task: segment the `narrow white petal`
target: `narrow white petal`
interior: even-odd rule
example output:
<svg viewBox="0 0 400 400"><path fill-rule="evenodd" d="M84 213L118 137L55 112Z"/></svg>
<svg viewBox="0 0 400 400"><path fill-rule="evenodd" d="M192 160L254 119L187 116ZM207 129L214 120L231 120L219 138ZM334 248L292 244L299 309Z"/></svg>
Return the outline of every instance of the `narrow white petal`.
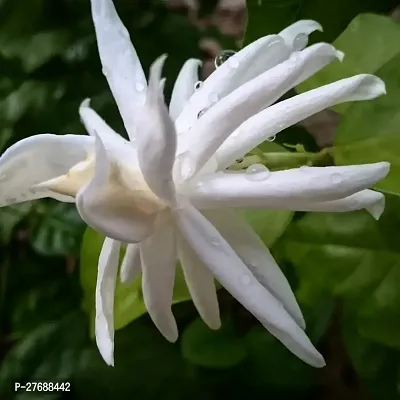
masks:
<svg viewBox="0 0 400 400"><path fill-rule="evenodd" d="M175 121L178 117L191 96L193 95L195 89L195 85L199 80L198 68L203 64L200 60L196 59L190 59L185 62L180 71L177 78L172 92L169 110L171 118Z"/></svg>
<svg viewBox="0 0 400 400"><path fill-rule="evenodd" d="M127 284L131 282L141 273L140 249L138 244L132 243L134 244L128 244L126 250L121 266L120 273L120 278L121 282Z"/></svg>
<svg viewBox="0 0 400 400"><path fill-rule="evenodd" d="M99 259L95 298L96 302L95 335L98 348L105 362L109 365L114 365L114 300L115 288L118 270L120 247L120 242L114 240L109 238L105 238Z"/></svg>
<svg viewBox="0 0 400 400"><path fill-rule="evenodd" d="M267 196L262 200L249 204L249 200L243 197L241 203L237 200L231 201L231 198L220 198L213 201L210 196L205 202L196 198L192 198L192 202L197 208L205 210L219 209L227 207L265 209L287 210L305 212L346 212L365 209L376 219L379 219L383 212L385 207L385 198L383 194L372 190L366 189L346 197L335 200L317 202L310 199L305 201L289 197L285 199Z"/></svg>
<svg viewBox="0 0 400 400"><path fill-rule="evenodd" d="M291 351L302 360L315 367L323 367L325 363L323 358L314 347L305 333L296 323L280 302L263 286L257 280L238 256L210 222L191 206L177 211L177 220L182 233L197 255L215 276L218 281L252 314L275 336Z"/></svg>
<svg viewBox="0 0 400 400"><path fill-rule="evenodd" d="M146 87L146 79L143 70L136 52L130 40L129 34L119 17L113 4L112 0L91 0L92 16L96 34L98 49L104 73L119 109L121 115L123 119L125 127L131 139L135 138L135 121L138 105L142 105L145 99Z"/></svg>
<svg viewBox="0 0 400 400"><path fill-rule="evenodd" d="M204 82L200 89L195 92L176 121L176 128L178 133L185 132L196 123L198 114L204 110L209 109L220 100L237 88L243 84L280 63L289 57L290 53L290 49L286 46L283 39L277 35L270 35L265 37L261 38L245 47L216 69Z"/></svg>
<svg viewBox="0 0 400 400"><path fill-rule="evenodd" d="M191 202L203 208L232 207L251 207L262 208L282 202L282 207L291 204L291 208L298 207L307 207L307 202L320 202L341 199L372 186L385 177L389 172L390 164L386 162L349 166L325 167L307 167L273 172L263 180L255 180L246 173L219 173L203 178L189 188L187 192Z"/></svg>
<svg viewBox="0 0 400 400"><path fill-rule="evenodd" d="M220 169L225 168L232 164L237 158L241 157L264 141L290 126L320 111L340 103L373 99L385 94L385 85L382 80L372 75L359 75L344 79L335 82L301 94L273 105L250 118L239 127L221 146L216 153Z"/></svg>
<svg viewBox="0 0 400 400"><path fill-rule="evenodd" d="M144 302L151 318L158 329L165 338L171 342L175 342L178 337L178 330L176 322L171 309L176 269L176 239L173 224L165 224L155 232L153 236L140 243L140 251L142 267L142 287Z"/></svg>
<svg viewBox="0 0 400 400"><path fill-rule="evenodd" d="M229 210L214 210L204 214L211 222L234 250L261 284L271 292L277 300L281 301L286 310L303 330L305 328L305 321L299 306L290 285L268 249L250 226L233 211Z"/></svg>
<svg viewBox="0 0 400 400"><path fill-rule="evenodd" d="M178 144L178 154L186 152L190 150L193 156L193 170L188 178L196 174L236 128L250 117L264 108L269 106L276 101L284 94L298 83L306 79L335 59L337 56L335 47L325 43L319 43L295 54L285 61L241 86L223 99L202 115L192 129L181 135Z"/></svg>
<svg viewBox="0 0 400 400"><path fill-rule="evenodd" d="M179 234L178 237L178 252L187 285L194 304L204 322L212 329L219 329L221 325L218 301L214 279L213 275L211 273L199 259L196 254L187 243L183 236Z"/></svg>
<svg viewBox="0 0 400 400"><path fill-rule="evenodd" d="M312 33L317 30L322 32L323 30L322 26L318 22L311 20L300 20L289 26L280 32L279 34L285 41L286 45L296 51L296 44L295 40L298 35L306 35L307 38Z"/></svg>
<svg viewBox="0 0 400 400"><path fill-rule="evenodd" d="M96 134L96 154L94 174L89 183L81 188L77 194L76 199L77 208L83 220L94 229L107 236L126 243L136 243L151 235L153 230L157 212L160 207L152 200L151 193L134 171L126 177L124 167L128 165L133 147L123 145L123 143L113 142L115 148L107 147Z"/></svg>
<svg viewBox="0 0 400 400"><path fill-rule="evenodd" d="M36 184L55 178L68 172L71 167L87 158L88 153L94 148L94 139L88 136L72 135L40 134L19 141L6 150L0 158L0 207L8 205L46 197L54 198L60 201L73 202L74 198L54 193L47 189L34 188Z"/></svg>
<svg viewBox="0 0 400 400"><path fill-rule="evenodd" d="M175 160L176 142L176 134L174 124L170 117L164 101L163 94L160 89L161 72L166 58L165 55L156 60L150 69L149 86L145 105L141 109L140 123L141 129L141 135L137 137L137 144L139 164L144 177L148 185L155 194L160 198L170 204L174 204L175 200L175 191L172 176L172 168Z"/></svg>

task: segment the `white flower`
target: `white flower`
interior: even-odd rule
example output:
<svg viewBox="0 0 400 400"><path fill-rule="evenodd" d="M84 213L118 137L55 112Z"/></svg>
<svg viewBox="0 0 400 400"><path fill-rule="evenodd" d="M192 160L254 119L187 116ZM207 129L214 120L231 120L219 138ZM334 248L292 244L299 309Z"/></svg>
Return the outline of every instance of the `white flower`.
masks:
<svg viewBox="0 0 400 400"><path fill-rule="evenodd" d="M371 75L359 75L333 83L277 103L282 95L335 59L344 57L329 44L319 43L303 49L308 34L321 27L314 21L300 21L280 33L262 38L241 50L223 64L194 92L199 60L190 60L185 63L175 84L169 112L164 104L162 70L165 56L159 57L151 67L148 84L127 32L116 12L111 0L92 0L92 13L103 70L117 104L130 140L125 140L111 129L85 101L80 108L80 116L90 136L68 135L39 135L20 141L5 152L0 160L1 205L50 196L61 201L75 201L78 211L86 223L106 236L100 256L96 292L96 338L99 349L106 362L112 366L114 333L113 316L114 294L121 242L129 244L119 274L126 283L141 273L144 301L150 316L162 334L172 342L178 338L178 329L171 308L176 262L179 258L194 303L204 321L214 330L220 327L220 319L214 277L250 312L295 355L314 367L322 367L325 361L306 336L303 316L287 280L262 242L249 226L235 214L233 207L274 208L308 211L347 211L366 208L378 219L384 208L384 195L367 189L387 175L390 165L385 162L364 165L320 168L308 167L275 172L229 173L225 170L234 160L287 127L323 109L342 102L372 99L385 93L383 81Z"/></svg>

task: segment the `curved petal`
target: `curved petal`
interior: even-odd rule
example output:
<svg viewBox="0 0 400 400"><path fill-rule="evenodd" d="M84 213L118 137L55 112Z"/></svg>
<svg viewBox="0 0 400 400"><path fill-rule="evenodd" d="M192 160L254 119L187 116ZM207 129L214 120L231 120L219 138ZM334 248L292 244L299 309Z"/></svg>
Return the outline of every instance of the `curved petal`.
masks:
<svg viewBox="0 0 400 400"><path fill-rule="evenodd" d="M317 30L322 32L323 30L322 26L317 22L313 20L300 20L289 26L280 32L279 34L284 40L287 46L293 50L298 50L295 40L298 35L305 35L304 39L307 41L310 34Z"/></svg>
<svg viewBox="0 0 400 400"><path fill-rule="evenodd" d="M232 164L236 159L241 157L264 141L290 126L322 110L344 102L368 100L378 97L386 93L384 81L372 75L358 75L353 77L340 80L309 91L280 102L262 111L249 119L245 122L221 145L216 154L219 166L222 170Z"/></svg>
<svg viewBox="0 0 400 400"><path fill-rule="evenodd" d="M161 227L149 238L140 244L140 251L142 267L142 287L144 303L149 314L154 323L163 336L170 342L175 342L178 337L178 330L176 322L171 309L176 267L176 239L173 225L166 223Z"/></svg>
<svg viewBox="0 0 400 400"><path fill-rule="evenodd" d="M320 43L295 54L285 61L243 85L231 93L202 115L191 130L180 136L178 154L191 151L193 158L193 166L192 171L188 178L196 174L236 128L242 123L259 111L277 101L280 97L297 84L306 79L335 59L337 55L336 49L331 45L324 43Z"/></svg>
<svg viewBox="0 0 400 400"><path fill-rule="evenodd" d="M199 59L190 59L185 62L180 71L176 80L172 93L170 102L169 111L171 118L175 121L178 117L191 96L193 95L195 89L195 85L199 78L198 70L202 63Z"/></svg>
<svg viewBox="0 0 400 400"><path fill-rule="evenodd" d="M290 53L290 49L286 46L282 38L277 35L270 35L265 37L261 38L245 47L216 69L204 82L200 89L195 92L175 122L176 122L176 129L178 133L184 132L191 128L196 122L199 113L210 108L221 99L243 84L280 63L289 57Z"/></svg>
<svg viewBox="0 0 400 400"><path fill-rule="evenodd" d="M149 189L145 183L139 171L129 170L129 163L132 147L122 145L118 142L114 142L115 148L105 147L99 136L96 136L96 156L93 176L89 183L80 189L76 197L76 203L78 211L85 222L94 229L111 238L127 243L136 243L151 235L155 224L157 213L164 207Z"/></svg>
<svg viewBox="0 0 400 400"><path fill-rule="evenodd" d="M120 278L121 282L127 284L133 281L140 274L141 270L140 252L140 248L138 244L132 243L134 244L128 244L126 250L121 266L120 273Z"/></svg>
<svg viewBox="0 0 400 400"><path fill-rule="evenodd" d="M192 300L202 319L210 328L215 330L220 328L221 324L219 309L218 299L213 275L211 273L199 259L196 254L187 243L182 235L178 233L178 252L184 275Z"/></svg>
<svg viewBox="0 0 400 400"><path fill-rule="evenodd" d="M261 285L242 261L211 223L192 207L188 205L185 209L181 209L176 213L178 226L182 233L197 255L210 270L221 284L251 313L275 336L292 352L299 358L315 367L323 367L325 363L323 358L314 347L305 333L296 323L282 305L265 287Z"/></svg>
<svg viewBox="0 0 400 400"><path fill-rule="evenodd" d="M286 310L301 328L305 330L305 321L299 306L289 283L267 248L258 236L247 223L243 220L234 212L230 210L214 210L204 214L215 227L234 250L261 284L270 291L277 300L281 301Z"/></svg>
<svg viewBox="0 0 400 400"><path fill-rule="evenodd" d="M94 147L94 139L88 136L70 135L40 134L19 141L6 150L0 158L0 207L8 205L41 198L51 197L61 201L73 202L75 198L55 193L47 188L36 187L41 183L67 173L71 167L87 158L88 154Z"/></svg>
<svg viewBox="0 0 400 400"><path fill-rule="evenodd" d="M170 205L175 203L175 190L172 175L172 168L175 160L176 142L176 136L174 124L169 115L165 105L163 95L160 89L161 72L166 56L162 56L155 61L150 69L149 86L145 105L141 110L141 117L140 117L142 133L136 140L137 144L139 162L140 168L148 185L155 194Z"/></svg>
<svg viewBox="0 0 400 400"><path fill-rule="evenodd" d="M95 300L96 298L96 304L95 333L97 346L105 362L109 365L114 365L114 300L115 288L118 270L120 247L120 242L114 240L109 238L105 238L99 258Z"/></svg>
<svg viewBox="0 0 400 400"><path fill-rule="evenodd" d="M191 202L199 205L203 208L229 207L249 207L264 208L282 201L282 208L291 203L291 208L306 206L306 202L320 202L340 199L351 195L361 190L367 189L385 177L389 172L390 164L386 162L349 166L325 167L305 167L273 172L264 179L257 180L245 173L220 173L205 177L186 190Z"/></svg>
<svg viewBox="0 0 400 400"><path fill-rule="evenodd" d="M124 122L125 127L131 139L135 138L135 119L137 115L137 106L144 104L147 83L143 70L136 52L130 40L129 34L119 17L113 4L112 0L91 0L91 7L93 20L96 34L98 49L104 73L114 97Z"/></svg>
<svg viewBox="0 0 400 400"><path fill-rule="evenodd" d="M266 197L255 204L248 205L249 201L243 197L243 202L236 201L232 202L229 198L218 198L212 199L211 196L204 201L195 197L192 198L192 203L196 208L204 210L219 209L228 207L265 209L263 208L272 209L287 210L305 212L346 212L365 209L376 219L379 219L384 210L385 204L385 198L383 194L372 190L367 189L337 200L323 201L318 202L310 200L301 200L294 198L289 198L285 199L272 197Z"/></svg>

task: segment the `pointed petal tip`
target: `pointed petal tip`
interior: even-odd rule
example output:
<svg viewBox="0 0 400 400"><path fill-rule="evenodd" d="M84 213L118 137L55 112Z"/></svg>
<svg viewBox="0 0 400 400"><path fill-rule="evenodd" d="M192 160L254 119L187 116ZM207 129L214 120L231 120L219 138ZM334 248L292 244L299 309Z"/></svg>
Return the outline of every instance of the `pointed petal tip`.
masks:
<svg viewBox="0 0 400 400"><path fill-rule="evenodd" d="M374 75L370 74L360 74L359 76L360 82L358 91L364 95L363 100L373 99L379 97L386 94L386 86L384 81L380 78Z"/></svg>
<svg viewBox="0 0 400 400"><path fill-rule="evenodd" d="M380 194L380 198L373 204L365 208L368 213L376 220L378 221L384 212L385 208L385 197L381 192Z"/></svg>
<svg viewBox="0 0 400 400"><path fill-rule="evenodd" d="M345 53L339 50L336 50L336 58L341 62L343 62L345 55Z"/></svg>
<svg viewBox="0 0 400 400"><path fill-rule="evenodd" d="M322 368L326 366L326 363L324 357L319 353L317 353L315 358L315 362L312 365L313 367L318 368Z"/></svg>
<svg viewBox="0 0 400 400"><path fill-rule="evenodd" d="M89 108L90 107L91 99L89 98L84 99L80 104L79 109L79 111L80 111L85 108Z"/></svg>

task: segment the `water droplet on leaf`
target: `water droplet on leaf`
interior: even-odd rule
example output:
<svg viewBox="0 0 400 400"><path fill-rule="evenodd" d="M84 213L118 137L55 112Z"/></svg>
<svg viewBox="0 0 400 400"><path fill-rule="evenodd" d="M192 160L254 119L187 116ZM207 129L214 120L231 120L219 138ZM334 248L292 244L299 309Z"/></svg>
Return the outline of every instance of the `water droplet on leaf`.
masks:
<svg viewBox="0 0 400 400"><path fill-rule="evenodd" d="M248 180L255 181L261 181L267 179L271 174L271 173L267 167L262 164L254 164L250 166L249 166L246 171L246 176Z"/></svg>
<svg viewBox="0 0 400 400"><path fill-rule="evenodd" d="M232 50L223 50L215 59L215 66L216 68L220 67L220 66L234 55L236 54L236 51ZM238 66L238 62L236 60L232 60L237 64L236 67ZM229 66L233 67L232 65Z"/></svg>
<svg viewBox="0 0 400 400"><path fill-rule="evenodd" d="M268 138L267 137L267 141L272 142L276 139L276 135L274 135Z"/></svg>
<svg viewBox="0 0 400 400"><path fill-rule="evenodd" d="M302 50L307 46L308 42L308 35L304 33L300 33L294 38L293 43L293 49L297 51L301 51Z"/></svg>

